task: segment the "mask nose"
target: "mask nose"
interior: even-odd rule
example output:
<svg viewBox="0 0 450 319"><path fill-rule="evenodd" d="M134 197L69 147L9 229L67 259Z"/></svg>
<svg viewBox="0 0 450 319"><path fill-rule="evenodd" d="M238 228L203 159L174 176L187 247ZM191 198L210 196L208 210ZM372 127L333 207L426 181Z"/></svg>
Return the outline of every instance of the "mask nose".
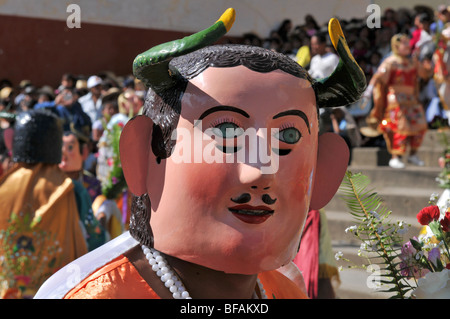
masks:
<svg viewBox="0 0 450 319"><path fill-rule="evenodd" d="M245 140L247 145L244 149L246 153L244 158L240 157L239 174L240 180L242 184L250 185L253 188L258 188L262 189L270 187L274 175L278 170L278 155L273 153L271 147L274 142L271 134L267 132L267 129L263 129L259 128L259 129L248 130L249 140Z"/></svg>
<svg viewBox="0 0 450 319"><path fill-rule="evenodd" d="M245 163L239 164L239 178L240 182L244 185L248 185L252 189L266 190L270 188L273 182L274 174L268 174L263 171L263 167L259 165L253 165Z"/></svg>

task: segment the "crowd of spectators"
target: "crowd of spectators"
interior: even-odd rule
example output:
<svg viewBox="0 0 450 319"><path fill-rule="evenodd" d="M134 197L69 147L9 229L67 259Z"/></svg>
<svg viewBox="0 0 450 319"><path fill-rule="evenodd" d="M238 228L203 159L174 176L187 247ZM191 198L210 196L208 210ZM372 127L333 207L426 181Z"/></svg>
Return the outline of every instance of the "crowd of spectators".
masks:
<svg viewBox="0 0 450 319"><path fill-rule="evenodd" d="M146 90L142 83L131 76L119 77L111 72L107 72L89 76L78 76L71 74L63 74L58 87L54 88L48 85L36 88L30 80L22 80L16 88L9 80L2 80L0 90L0 132L14 125L14 116L7 116L33 109L46 109L55 113L62 121L64 131L74 131L90 139L90 155L84 167L96 175L96 154L98 150L98 143L108 122L114 114L121 113L128 117L136 115L144 104ZM3 162L12 154L5 144L3 137L0 141L0 151ZM3 172L7 168L4 163Z"/></svg>
<svg viewBox="0 0 450 319"><path fill-rule="evenodd" d="M443 25L450 19L450 14L446 6L440 6L436 11L427 6L415 6L414 8L386 9L380 18L380 25L372 27L368 25L366 18L339 19L351 52L363 70L369 80L383 59L391 53L390 44L391 37L398 33L404 33L412 38L412 43L419 41L420 32L423 28L432 36L438 29L442 29ZM304 19L304 24L294 25L291 19L283 20L278 28L271 31L267 38L253 33L247 33L243 35L243 43L260 46L283 53L290 56L304 67L309 69L312 56L311 43L315 35L327 42L327 50L332 51L332 46L328 34L328 23L320 24L316 21L313 15L307 14Z"/></svg>
<svg viewBox="0 0 450 319"><path fill-rule="evenodd" d="M131 75L122 77L109 72L87 76L67 74L62 75L59 85L55 88L48 85L36 87L28 80L23 80L18 84L12 83L6 79L0 80L0 113L16 113L24 110L42 108L50 109L64 120L64 130L69 130L71 125L91 138L91 157L86 162L86 168L95 173L95 157L97 146L107 119L116 112L131 116L137 114L145 99L146 88ZM435 10L427 6L417 6L413 8L387 9L382 14L379 27L369 27L365 17L347 20L339 19L351 52L365 73L368 82L384 58L391 54L390 39L396 32L410 35L412 47L427 39L427 35L431 37L449 21L450 14L446 6L441 6ZM304 24L294 25L291 19L286 19L266 37L251 33L243 34L241 43L264 47L288 55L309 71L312 76L319 78L329 75L338 62L329 38L327 24L319 24L312 14L305 15ZM344 107L340 115L327 114L333 119L338 118L340 122L348 124L353 121ZM102 101L110 99L111 94L116 94L117 109L105 106ZM13 119L3 115L0 121L2 131L13 123ZM1 137L0 142L0 151L3 159L8 154ZM337 126L330 123L330 130ZM361 145L361 141L351 142ZM362 139L354 135L353 139Z"/></svg>
<svg viewBox="0 0 450 319"><path fill-rule="evenodd" d="M341 25L351 52L365 74L368 83L384 59L392 54L390 41L393 36L400 33L405 34L410 38L410 46L413 54L417 55L420 63L433 63L431 56L435 48L436 38L450 20L450 7L441 4L438 8L432 8L426 5L419 5L412 8L387 9L382 13L378 25L367 24L369 17L349 19L338 19ZM243 34L244 43L261 46L288 55L309 71L310 75L314 78L322 78L328 76L337 64L338 59L328 36L328 23L319 24L312 15L306 15L303 24L294 25L292 20L287 19L281 22L279 27L271 31L268 37L260 37L253 33ZM361 126L366 126L366 117L372 105L369 100L368 107L364 110L349 114L350 105L333 113L322 110L321 117L325 130L334 131L342 129L346 126L349 134L348 146L385 146L383 139L379 135L375 138L361 134ZM443 109L442 105L436 106L439 101L432 76L429 81L422 80L419 84L420 90L420 101L426 111L430 129L435 128L435 124L448 125L448 120ZM426 50L418 51L426 43L430 43L431 52Z"/></svg>

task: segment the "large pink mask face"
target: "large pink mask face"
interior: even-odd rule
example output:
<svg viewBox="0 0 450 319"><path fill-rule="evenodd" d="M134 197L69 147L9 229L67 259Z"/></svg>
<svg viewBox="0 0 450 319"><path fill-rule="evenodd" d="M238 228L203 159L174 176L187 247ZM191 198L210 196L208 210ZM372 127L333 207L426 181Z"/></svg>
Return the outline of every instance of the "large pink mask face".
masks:
<svg viewBox="0 0 450 319"><path fill-rule="evenodd" d="M309 207L317 155L318 122L314 91L307 80L297 78L279 70L268 73L258 73L241 66L229 68L209 68L190 82L182 99L182 110L177 129L177 144L171 156L156 167L152 164L147 184L152 206L151 225L153 231L155 248L178 258L214 269L231 273L252 274L277 268L289 262L296 254L302 229ZM236 129L236 138L228 134L226 128ZM265 151L266 157L262 158L261 149Z"/></svg>

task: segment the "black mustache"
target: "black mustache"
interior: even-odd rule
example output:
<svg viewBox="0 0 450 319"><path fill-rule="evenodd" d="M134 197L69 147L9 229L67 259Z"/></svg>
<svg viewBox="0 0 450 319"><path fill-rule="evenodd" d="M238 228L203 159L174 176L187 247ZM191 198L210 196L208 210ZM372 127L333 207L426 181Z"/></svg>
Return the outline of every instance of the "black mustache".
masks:
<svg viewBox="0 0 450 319"><path fill-rule="evenodd" d="M232 201L239 204L244 204L250 202L251 198L251 195L248 193L244 193L235 198L231 198L231 202ZM273 199L267 194L263 194L262 197L262 201L266 204L271 205L275 203L277 199Z"/></svg>
<svg viewBox="0 0 450 319"><path fill-rule="evenodd" d="M271 205L275 203L277 199L276 198L272 199L268 194L263 194L262 197L262 201L266 204Z"/></svg>
<svg viewBox="0 0 450 319"><path fill-rule="evenodd" d="M248 203L251 199L251 195L248 193L244 193L235 198L231 198L231 202L232 201L236 203L241 204Z"/></svg>

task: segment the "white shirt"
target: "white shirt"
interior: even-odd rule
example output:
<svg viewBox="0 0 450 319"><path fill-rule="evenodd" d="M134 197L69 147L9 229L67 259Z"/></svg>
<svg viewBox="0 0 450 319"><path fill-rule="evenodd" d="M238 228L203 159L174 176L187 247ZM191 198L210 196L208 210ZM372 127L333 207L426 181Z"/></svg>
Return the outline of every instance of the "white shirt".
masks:
<svg viewBox="0 0 450 319"><path fill-rule="evenodd" d="M78 101L81 105L83 110L91 119L91 123L93 123L97 120L102 118L101 107L102 109L102 98L98 98L95 104L93 100L91 91L89 93L79 98Z"/></svg>
<svg viewBox="0 0 450 319"><path fill-rule="evenodd" d="M312 78L316 79L323 78L330 76L338 64L339 62L339 57L335 54L330 52L323 55L316 54L316 55L312 57L310 64L310 68L308 72Z"/></svg>

